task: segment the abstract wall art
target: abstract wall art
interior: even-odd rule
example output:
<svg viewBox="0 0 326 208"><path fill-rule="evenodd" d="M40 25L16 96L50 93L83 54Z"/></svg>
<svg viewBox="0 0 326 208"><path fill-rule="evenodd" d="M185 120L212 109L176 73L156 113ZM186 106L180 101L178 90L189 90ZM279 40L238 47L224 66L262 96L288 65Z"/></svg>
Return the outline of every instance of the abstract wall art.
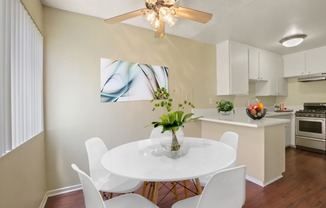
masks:
<svg viewBox="0 0 326 208"><path fill-rule="evenodd" d="M101 60L101 101L104 102L134 101L139 100L151 100L153 97L153 93L159 88L165 87L164 88L168 89L168 67L162 66L158 66L147 64L134 63L120 60L114 60L103 58Z"/></svg>

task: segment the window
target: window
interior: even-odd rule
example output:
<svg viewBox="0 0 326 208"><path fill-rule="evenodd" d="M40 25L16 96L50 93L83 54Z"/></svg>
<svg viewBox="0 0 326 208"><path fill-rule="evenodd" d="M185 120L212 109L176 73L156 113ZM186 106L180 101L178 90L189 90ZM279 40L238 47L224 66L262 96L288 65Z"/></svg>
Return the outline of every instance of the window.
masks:
<svg viewBox="0 0 326 208"><path fill-rule="evenodd" d="M1 0L0 3L0 157L36 135L43 131L43 37L26 10L19 0Z"/></svg>

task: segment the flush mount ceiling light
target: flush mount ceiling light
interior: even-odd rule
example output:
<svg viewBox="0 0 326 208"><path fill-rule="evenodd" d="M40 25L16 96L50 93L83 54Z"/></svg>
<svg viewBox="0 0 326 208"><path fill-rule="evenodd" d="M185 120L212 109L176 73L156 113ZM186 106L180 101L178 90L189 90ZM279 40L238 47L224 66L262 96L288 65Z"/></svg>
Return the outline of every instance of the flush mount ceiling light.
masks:
<svg viewBox="0 0 326 208"><path fill-rule="evenodd" d="M280 40L280 42L283 46L288 47L293 47L298 45L302 43L305 37L306 39L307 35L303 34L296 34L298 35L294 35L286 37Z"/></svg>

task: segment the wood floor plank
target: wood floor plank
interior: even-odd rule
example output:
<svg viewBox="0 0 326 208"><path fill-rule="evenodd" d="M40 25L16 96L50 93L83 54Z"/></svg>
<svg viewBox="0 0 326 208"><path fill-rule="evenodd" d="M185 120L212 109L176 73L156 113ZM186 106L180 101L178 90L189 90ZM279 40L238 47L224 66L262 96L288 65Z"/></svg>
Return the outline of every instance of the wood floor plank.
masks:
<svg viewBox="0 0 326 208"><path fill-rule="evenodd" d="M248 181L246 183L246 202L243 208L326 208L326 155L299 150L292 148L287 148L286 153L286 171L283 178L263 188L255 184ZM77 191L57 196L49 197L46 204L45 208L84 208L83 194L82 191ZM162 199L168 190L166 187L162 187L159 192L159 199L160 203L157 205L161 208L170 208L175 201L174 196L172 192ZM184 189L180 185L177 190L180 199L184 198ZM195 186L188 180L187 185L193 190L195 190ZM188 196L193 196L193 193L188 192ZM142 189L141 189L136 192L141 193Z"/></svg>

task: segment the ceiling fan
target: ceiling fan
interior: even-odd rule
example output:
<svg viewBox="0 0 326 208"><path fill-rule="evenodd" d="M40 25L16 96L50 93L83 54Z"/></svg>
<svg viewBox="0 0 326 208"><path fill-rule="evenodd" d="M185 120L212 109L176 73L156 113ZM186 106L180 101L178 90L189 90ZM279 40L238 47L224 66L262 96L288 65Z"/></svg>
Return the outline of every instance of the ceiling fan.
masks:
<svg viewBox="0 0 326 208"><path fill-rule="evenodd" d="M112 24L127 20L138 16L145 15L146 19L150 22L154 29L156 38L163 38L165 34L165 22L170 26L174 25L176 21L176 18L180 18L187 19L198 22L202 23L206 23L211 20L212 14L201 11L196 10L175 5L178 0L145 0L146 8L141 9L130 12L114 17L105 20L106 23Z"/></svg>

